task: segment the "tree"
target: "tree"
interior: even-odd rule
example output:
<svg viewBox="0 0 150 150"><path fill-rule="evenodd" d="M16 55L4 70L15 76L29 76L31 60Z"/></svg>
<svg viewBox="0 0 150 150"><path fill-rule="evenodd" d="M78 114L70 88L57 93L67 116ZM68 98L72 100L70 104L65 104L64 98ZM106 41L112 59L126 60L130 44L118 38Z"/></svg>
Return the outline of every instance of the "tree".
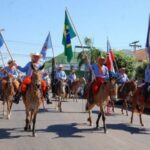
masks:
<svg viewBox="0 0 150 150"><path fill-rule="evenodd" d="M149 62L142 62L144 63L140 63L136 68L135 74L135 78L139 80L144 80L144 76L146 67L148 63Z"/></svg>
<svg viewBox="0 0 150 150"><path fill-rule="evenodd" d="M126 71L128 75L129 78L133 78L134 74L134 70L136 69L136 62L134 58L132 56L125 53L121 51L115 51L115 55L116 63L118 67L118 68L125 67L127 71Z"/></svg>

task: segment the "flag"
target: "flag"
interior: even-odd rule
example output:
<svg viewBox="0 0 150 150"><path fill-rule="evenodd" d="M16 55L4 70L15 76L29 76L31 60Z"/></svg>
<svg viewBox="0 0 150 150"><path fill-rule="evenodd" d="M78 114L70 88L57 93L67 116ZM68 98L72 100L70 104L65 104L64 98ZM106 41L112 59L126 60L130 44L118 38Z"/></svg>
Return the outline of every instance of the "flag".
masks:
<svg viewBox="0 0 150 150"><path fill-rule="evenodd" d="M71 43L71 39L75 37L76 35L74 30L73 29L69 20L69 18L66 11L65 12L65 18L64 27L63 38L62 43L64 46L64 53L66 57L67 55L67 61L70 62L73 56L73 53Z"/></svg>
<svg viewBox="0 0 150 150"><path fill-rule="evenodd" d="M50 37L50 33L48 33L48 34L42 48L41 52L40 52L44 60L46 57L46 53L47 49L52 48L51 38Z"/></svg>
<svg viewBox="0 0 150 150"><path fill-rule="evenodd" d="M150 16L149 14L149 18L148 29L147 34L146 45L147 51L150 59Z"/></svg>
<svg viewBox="0 0 150 150"><path fill-rule="evenodd" d="M115 72L113 62L115 61L115 57L110 45L109 41L107 39L107 61L106 59L107 63L107 66L109 71L111 72Z"/></svg>
<svg viewBox="0 0 150 150"><path fill-rule="evenodd" d="M0 32L0 47L2 47L4 42L4 40Z"/></svg>

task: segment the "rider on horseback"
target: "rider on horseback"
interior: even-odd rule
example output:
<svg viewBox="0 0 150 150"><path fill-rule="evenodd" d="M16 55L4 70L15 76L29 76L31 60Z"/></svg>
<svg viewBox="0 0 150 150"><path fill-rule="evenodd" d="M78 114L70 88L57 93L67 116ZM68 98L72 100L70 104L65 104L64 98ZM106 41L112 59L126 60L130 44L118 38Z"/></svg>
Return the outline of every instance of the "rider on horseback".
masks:
<svg viewBox="0 0 150 150"><path fill-rule="evenodd" d="M31 78L32 72L31 63L34 66L36 66L36 68L40 68L43 64L40 64L39 61L42 56L41 54L37 53L32 53L31 56L31 61L26 64L25 67L17 66L17 69L26 74L26 76L23 81L21 85L21 92L18 92L18 94L15 99L14 101L15 103L19 103L19 100L21 96L21 94L25 94L27 87L31 82ZM48 91L46 89L46 83L43 79L42 82L42 89L44 97L47 99L47 104L51 104L52 103L49 98L48 93Z"/></svg>
<svg viewBox="0 0 150 150"><path fill-rule="evenodd" d="M13 76L14 80L13 79L13 84L15 88L16 94L19 88L20 83L19 82L17 79L18 77L18 72L16 70L15 64L16 64L14 60L9 60L8 62L8 66L4 67L1 72L1 78L2 76L1 85L1 89L5 89L5 87L7 83L6 76L7 78L8 74Z"/></svg>
<svg viewBox="0 0 150 150"><path fill-rule="evenodd" d="M123 67L121 68L120 68L118 73L117 74L117 79L118 77L117 81L119 85L123 85L125 82L129 81L127 74L125 73L126 69Z"/></svg>
<svg viewBox="0 0 150 150"><path fill-rule="evenodd" d="M94 72L95 78L95 79L92 86L92 90L95 95L103 82L104 83L105 80L109 78L109 74L108 69L104 64L105 62L105 58L102 56L97 58L97 63L92 65L92 68Z"/></svg>

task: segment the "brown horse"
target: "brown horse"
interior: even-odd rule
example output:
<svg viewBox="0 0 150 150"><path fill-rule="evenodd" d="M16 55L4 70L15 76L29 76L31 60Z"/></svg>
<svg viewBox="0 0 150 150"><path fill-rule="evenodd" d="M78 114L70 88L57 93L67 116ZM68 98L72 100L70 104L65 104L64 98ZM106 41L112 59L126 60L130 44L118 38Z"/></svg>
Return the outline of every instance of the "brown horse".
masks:
<svg viewBox="0 0 150 150"><path fill-rule="evenodd" d="M42 75L40 71L41 70L44 68L44 65L42 66L38 69L37 69L32 65L31 64L32 71L33 69L31 79L32 80L30 85L28 87L26 92L23 96L23 101L25 106L26 114L26 118L25 122L26 122L24 129L26 131L30 131L31 129L31 124L33 121L32 132L32 136L36 137L35 136L35 129L36 119L37 113L41 104L44 99L41 87Z"/></svg>
<svg viewBox="0 0 150 150"><path fill-rule="evenodd" d="M83 78L79 78L72 83L70 88L70 92L72 96L72 98L76 100L77 101L79 89L82 85L82 84L85 85L86 84L86 80L82 77Z"/></svg>
<svg viewBox="0 0 150 150"><path fill-rule="evenodd" d="M132 98L132 110L131 119L131 123L133 123L133 115L136 111L139 115L139 117L141 126L144 126L142 119L142 115L144 110L144 108L150 108L150 94L148 93L147 101L145 103L144 93L143 95L145 88L145 84L141 84L143 85L138 86L136 91Z"/></svg>
<svg viewBox="0 0 150 150"><path fill-rule="evenodd" d="M66 95L66 86L67 84L65 80L59 80L58 82L57 80L56 87L56 94L55 92L58 102L57 106L59 111L62 112L62 101L64 97L65 99Z"/></svg>
<svg viewBox="0 0 150 150"><path fill-rule="evenodd" d="M119 86L118 91L118 99L122 101L122 106L121 111L123 115L123 110L125 109L126 110L126 114L128 117L128 103L131 102L131 97L135 92L137 88L137 84L136 81L132 80L126 82L121 86Z"/></svg>
<svg viewBox="0 0 150 150"><path fill-rule="evenodd" d="M2 92L3 108L3 116L5 113L5 103L7 106L7 119L10 119L11 112L14 96L15 94L19 88L19 83L16 79L15 80L13 76L7 73L7 77L5 77L2 81Z"/></svg>
<svg viewBox="0 0 150 150"><path fill-rule="evenodd" d="M105 134L106 132L105 116L104 110L107 104L107 102L110 98L111 96L115 96L116 98L117 94L117 87L115 83L115 80L110 81L112 82L108 81L103 83L100 87L97 93L98 94L93 95L93 102L91 102L87 101L86 108L87 112L88 110L89 116L88 121L90 122L90 126L92 125L91 112L90 110L96 105L98 106L100 110L99 109L99 113L96 123L96 128L100 127L99 126L99 121L102 114L103 126Z"/></svg>

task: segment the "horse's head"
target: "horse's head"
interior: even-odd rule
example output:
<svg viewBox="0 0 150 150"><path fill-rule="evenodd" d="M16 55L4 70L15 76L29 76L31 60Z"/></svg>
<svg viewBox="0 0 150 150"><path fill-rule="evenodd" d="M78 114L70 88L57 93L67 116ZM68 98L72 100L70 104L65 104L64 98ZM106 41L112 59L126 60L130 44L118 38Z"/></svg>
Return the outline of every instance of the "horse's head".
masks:
<svg viewBox="0 0 150 150"><path fill-rule="evenodd" d="M118 97L118 85L116 84L116 80L114 79L112 80L107 83L108 85L109 97L110 95L111 100L116 101L117 101Z"/></svg>
<svg viewBox="0 0 150 150"><path fill-rule="evenodd" d="M34 67L36 66L31 65L32 71L32 78L31 76L32 82L33 84L36 89L39 89L41 86L42 76L41 71L43 68L43 66L39 68Z"/></svg>
<svg viewBox="0 0 150 150"><path fill-rule="evenodd" d="M6 84L6 91L4 91L8 94L13 95L15 91L14 90L14 84L13 86L14 77L10 74L8 74L6 78L7 83Z"/></svg>
<svg viewBox="0 0 150 150"><path fill-rule="evenodd" d="M133 94L134 94L137 88L137 84L136 81L132 80L125 82L122 89L122 92L126 93L128 95L131 91L133 96Z"/></svg>
<svg viewBox="0 0 150 150"><path fill-rule="evenodd" d="M64 95L65 97L66 89L66 82L63 80L59 80L57 86L57 95L59 95L63 96Z"/></svg>

